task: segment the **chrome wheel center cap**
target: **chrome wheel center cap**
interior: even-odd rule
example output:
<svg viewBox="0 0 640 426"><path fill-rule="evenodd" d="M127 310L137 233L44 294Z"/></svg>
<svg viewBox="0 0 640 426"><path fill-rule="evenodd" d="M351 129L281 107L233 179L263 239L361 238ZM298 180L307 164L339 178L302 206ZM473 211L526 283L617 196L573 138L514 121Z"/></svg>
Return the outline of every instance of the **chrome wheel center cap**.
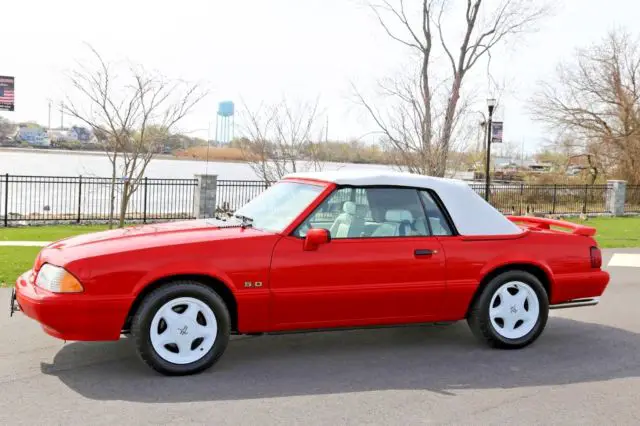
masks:
<svg viewBox="0 0 640 426"><path fill-rule="evenodd" d="M518 310L516 306L514 305L513 304L510 308L510 310L511 314L515 314L514 315L518 313Z"/></svg>

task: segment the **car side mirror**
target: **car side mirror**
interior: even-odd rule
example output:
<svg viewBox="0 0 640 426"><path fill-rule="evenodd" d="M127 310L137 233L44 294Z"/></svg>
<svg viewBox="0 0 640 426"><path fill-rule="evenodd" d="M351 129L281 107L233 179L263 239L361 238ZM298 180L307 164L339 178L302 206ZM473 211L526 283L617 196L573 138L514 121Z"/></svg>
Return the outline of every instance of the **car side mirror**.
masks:
<svg viewBox="0 0 640 426"><path fill-rule="evenodd" d="M320 228L312 228L307 231L303 247L304 251L312 251L317 249L321 245L330 242L331 238L330 232L326 229Z"/></svg>

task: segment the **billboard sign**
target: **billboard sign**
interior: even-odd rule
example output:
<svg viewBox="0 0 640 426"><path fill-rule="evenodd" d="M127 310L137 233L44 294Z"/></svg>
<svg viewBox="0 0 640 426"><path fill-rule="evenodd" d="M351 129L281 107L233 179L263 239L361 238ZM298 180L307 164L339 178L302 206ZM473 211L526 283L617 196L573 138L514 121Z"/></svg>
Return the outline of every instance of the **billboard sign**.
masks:
<svg viewBox="0 0 640 426"><path fill-rule="evenodd" d="M9 111L14 111L14 101L15 97L14 92L14 77L0 76L0 110Z"/></svg>

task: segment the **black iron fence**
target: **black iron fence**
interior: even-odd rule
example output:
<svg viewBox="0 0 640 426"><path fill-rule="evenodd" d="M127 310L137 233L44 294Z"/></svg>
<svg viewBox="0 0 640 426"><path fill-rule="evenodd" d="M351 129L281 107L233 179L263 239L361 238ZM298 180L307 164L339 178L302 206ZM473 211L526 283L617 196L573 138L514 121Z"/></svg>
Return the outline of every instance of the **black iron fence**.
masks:
<svg viewBox="0 0 640 426"><path fill-rule="evenodd" d="M608 213L608 200L612 195L612 188L608 185L568 185L564 184L540 185L518 183L512 184L500 184L492 185L490 189L490 203L504 214L571 214ZM484 198L485 188L484 184L473 183L469 185L480 195Z"/></svg>
<svg viewBox="0 0 640 426"><path fill-rule="evenodd" d="M626 188L626 197L624 211L630 213L640 213L640 185L628 185Z"/></svg>
<svg viewBox="0 0 640 426"><path fill-rule="evenodd" d="M109 220L113 202L114 217L118 219L125 181L117 179L113 185L111 178L89 177L17 176L5 174L1 179L0 192L2 196L0 202L4 226L17 222L100 222ZM164 220L185 219L193 217L194 192L198 182L194 179L155 179L143 178L130 199L125 218L128 222L146 222Z"/></svg>
<svg viewBox="0 0 640 426"><path fill-rule="evenodd" d="M64 223L103 222L108 220L113 200L115 218L119 217L119 208L125 181L116 180L112 195L112 182L110 178L0 175L0 219L4 226L22 223L47 223L60 222ZM613 190L610 185L534 185L522 183L496 183L491 186L490 202L504 214L597 214L608 213ZM127 222L148 222L194 218L194 204L198 183L197 179L157 179L145 178L139 184L130 201L125 218ZM216 188L217 210L232 212L255 197L271 184L263 181L218 180ZM628 185L626 191L625 213L640 213L640 185ZM484 183L469 183L480 196L484 196Z"/></svg>
<svg viewBox="0 0 640 426"><path fill-rule="evenodd" d="M231 212L236 210L269 187L270 183L263 181L224 180L218 180L217 184L216 197L217 211Z"/></svg>

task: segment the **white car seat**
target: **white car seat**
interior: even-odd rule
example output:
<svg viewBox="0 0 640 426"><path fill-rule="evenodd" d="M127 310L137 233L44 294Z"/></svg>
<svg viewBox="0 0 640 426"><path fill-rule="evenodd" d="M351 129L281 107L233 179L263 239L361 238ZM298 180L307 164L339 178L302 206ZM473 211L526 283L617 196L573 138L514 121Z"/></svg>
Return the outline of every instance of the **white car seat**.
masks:
<svg viewBox="0 0 640 426"><path fill-rule="evenodd" d="M358 209L355 203L351 201L346 201L343 205L343 212L335 220L329 230L332 238L338 238L359 237L364 230L364 213L362 209Z"/></svg>
<svg viewBox="0 0 640 426"><path fill-rule="evenodd" d="M413 217L410 211L397 209L399 210L388 210L385 215L385 222L380 225L372 234L373 237L388 237L404 235L410 235L411 228L411 224L413 221Z"/></svg>

